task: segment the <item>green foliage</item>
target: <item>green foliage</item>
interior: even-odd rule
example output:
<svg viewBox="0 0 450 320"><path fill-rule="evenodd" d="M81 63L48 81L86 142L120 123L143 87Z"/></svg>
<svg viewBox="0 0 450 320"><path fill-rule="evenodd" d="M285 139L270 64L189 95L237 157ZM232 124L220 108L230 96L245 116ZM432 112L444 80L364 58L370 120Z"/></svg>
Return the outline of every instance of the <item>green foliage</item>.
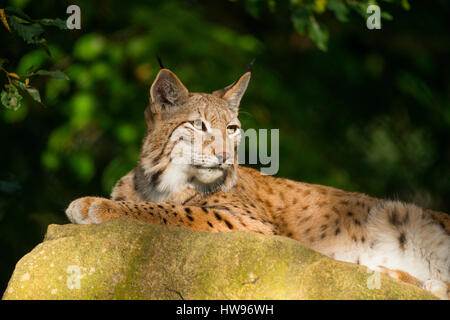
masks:
<svg viewBox="0 0 450 320"><path fill-rule="evenodd" d="M350 7L346 5L343 1L339 0L328 0L327 4L327 8L333 12L337 19L341 22L348 22L349 20L348 16L350 12Z"/></svg>
<svg viewBox="0 0 450 320"><path fill-rule="evenodd" d="M317 16L319 16L329 11L331 11L340 22L344 23L349 21L349 15L351 11L355 11L365 19L368 17L367 8L370 5L380 5L374 0L351 0L347 1L341 0L291 0L291 16L292 22L296 30L302 35L307 34L320 50L327 51L328 45L329 33L327 27L323 24L318 22ZM389 12L382 10L381 13L381 17L387 20L392 20L392 17ZM409 9L409 5L406 0L402 2L402 6L407 10ZM388 2L392 1L384 0Z"/></svg>
<svg viewBox="0 0 450 320"><path fill-rule="evenodd" d="M44 30L44 26L53 26L62 30L66 29L66 23L60 19L48 19L48 18L36 20L33 19L18 8L9 7L5 9L1 9L2 22L6 29L11 32L11 27L27 44L38 45L45 50L45 52L50 56L50 51L47 44L47 40L43 36ZM3 66L7 60L1 59L0 69L5 73L9 83L5 85L0 94L2 104L7 108L16 111L22 106L22 92L26 92L35 102L42 103L40 93L36 88L29 85L29 78L41 75L46 75L57 79L70 80L62 71L57 70L53 71L41 70L36 69L40 66L33 65L27 70L27 74L20 76L15 73L8 72ZM24 82L12 79L24 79Z"/></svg>
<svg viewBox="0 0 450 320"><path fill-rule="evenodd" d="M381 30L368 30L365 21L364 1L242 1L106 1L100 10L95 1L79 0L82 13L82 30L64 30L41 23L51 56L38 44L27 44L11 26L12 33L0 24L0 36L6 45L1 47L0 72L1 98L9 108L0 109L0 135L2 139L0 182L0 244L2 250L1 282L9 279L14 263L40 241L48 223L67 223L63 210L75 198L88 195L108 196L118 179L135 167L146 128L143 112L148 103L150 85L159 69L156 55L160 56L167 67L173 70L191 91L210 92L234 82L252 59L256 58L250 85L242 101L240 116L243 128L276 128L280 130L280 169L278 176L365 193L375 196L409 200L437 210L450 211L450 166L450 86L449 37L447 31L449 4L443 0L433 5L415 1L408 12L402 1L381 2L382 10L391 13L395 20L384 22ZM58 17L63 20L67 3L48 0L23 2L15 0L9 3L32 15L35 23L39 17ZM37 88L42 104L29 95L29 88ZM322 49L327 48L327 52L320 51L309 35L310 29ZM311 29L312 22L316 21L318 30Z"/></svg>
<svg viewBox="0 0 450 320"><path fill-rule="evenodd" d="M18 34L21 37L29 44L38 44L46 41L39 37L44 31L43 27L37 23L30 23L25 20L15 16L9 18L9 23L12 27Z"/></svg>
<svg viewBox="0 0 450 320"><path fill-rule="evenodd" d="M43 70L39 70L34 73L37 75L46 75L52 77L56 79L65 80L69 80L69 77L63 72L59 70L51 71Z"/></svg>
<svg viewBox="0 0 450 320"><path fill-rule="evenodd" d="M41 103L41 100L39 92L37 89L30 86L24 83L17 80L13 80L13 83L15 87L20 89L23 91L27 92L34 101Z"/></svg>
<svg viewBox="0 0 450 320"><path fill-rule="evenodd" d="M326 51L329 35L327 29L319 24L316 19L314 15L310 14L309 10L303 9L298 9L292 17L293 22L294 26L299 33L303 34L307 33L316 44L320 50Z"/></svg>
<svg viewBox="0 0 450 320"><path fill-rule="evenodd" d="M9 109L17 110L21 105L22 96L19 93L17 87L11 84L6 84L5 87L5 91L4 89L1 93L1 101L4 106Z"/></svg>

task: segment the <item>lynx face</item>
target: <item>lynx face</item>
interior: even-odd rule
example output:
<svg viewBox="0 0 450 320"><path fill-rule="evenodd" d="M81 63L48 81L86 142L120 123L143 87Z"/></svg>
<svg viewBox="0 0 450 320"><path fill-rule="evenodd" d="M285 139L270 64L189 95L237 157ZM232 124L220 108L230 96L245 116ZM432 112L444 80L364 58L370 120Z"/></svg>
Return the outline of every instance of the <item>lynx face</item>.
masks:
<svg viewBox="0 0 450 320"><path fill-rule="evenodd" d="M148 131L144 139L140 164L137 169L136 182L141 192L146 193L146 197L154 201L162 201L178 191L187 187L208 194L220 189L227 190L233 186L236 178L237 158L237 147L241 139L240 123L237 117L240 100L248 84L250 73L245 74L233 84L223 89L216 91L211 94L197 93L189 93L179 79L170 70L162 69L156 78L150 90L151 96L150 105L146 112Z"/></svg>

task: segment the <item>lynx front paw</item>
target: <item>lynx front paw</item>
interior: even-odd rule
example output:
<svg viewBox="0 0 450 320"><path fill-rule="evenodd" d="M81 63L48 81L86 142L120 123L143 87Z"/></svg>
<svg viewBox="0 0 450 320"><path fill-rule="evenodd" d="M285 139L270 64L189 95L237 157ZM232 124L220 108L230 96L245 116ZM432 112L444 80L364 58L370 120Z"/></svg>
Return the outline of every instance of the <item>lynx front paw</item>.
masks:
<svg viewBox="0 0 450 320"><path fill-rule="evenodd" d="M66 214L70 221L75 224L90 224L94 223L97 224L112 219L117 218L115 213L116 209L113 201L107 199L95 197L84 197L73 201L66 210Z"/></svg>

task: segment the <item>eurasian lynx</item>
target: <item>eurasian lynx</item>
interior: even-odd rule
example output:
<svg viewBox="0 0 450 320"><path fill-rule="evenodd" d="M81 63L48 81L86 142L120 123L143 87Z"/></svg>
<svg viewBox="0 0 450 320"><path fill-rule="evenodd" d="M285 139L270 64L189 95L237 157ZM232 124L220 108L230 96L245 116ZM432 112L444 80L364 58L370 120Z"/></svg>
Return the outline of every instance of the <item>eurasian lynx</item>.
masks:
<svg viewBox="0 0 450 320"><path fill-rule="evenodd" d="M71 222L80 224L97 223L119 218L130 218L146 222L216 232L247 230L270 235L280 235L292 238L325 255L335 259L364 265L372 269L387 272L392 276L423 287L442 299L449 298L450 266L450 218L446 214L420 208L412 204L373 198L364 194L347 192L329 187L293 181L260 174L257 170L237 166L237 151L241 135L238 113L239 104L250 80L249 71L232 84L211 94L190 93L172 71L161 69L150 89L150 104L145 113L147 132L143 140L141 155L137 166L117 182L110 199L91 197L80 198L72 202L66 212ZM199 146L191 141L201 141Z"/></svg>

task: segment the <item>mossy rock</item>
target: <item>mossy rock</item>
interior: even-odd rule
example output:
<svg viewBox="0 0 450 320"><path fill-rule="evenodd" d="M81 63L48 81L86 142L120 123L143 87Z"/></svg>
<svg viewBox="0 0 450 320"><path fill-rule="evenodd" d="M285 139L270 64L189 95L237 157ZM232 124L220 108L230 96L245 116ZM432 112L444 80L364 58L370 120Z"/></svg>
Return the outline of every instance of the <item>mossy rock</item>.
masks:
<svg viewBox="0 0 450 320"><path fill-rule="evenodd" d="M295 240L276 236L265 236L250 232L213 233L193 231L188 229L145 224L130 220L118 220L96 225L50 225L44 240L18 262L2 299L246 299L436 299L432 295L416 287L398 282L383 274L369 273L365 267L331 260L307 248ZM370 281L379 277L379 286L373 288Z"/></svg>

